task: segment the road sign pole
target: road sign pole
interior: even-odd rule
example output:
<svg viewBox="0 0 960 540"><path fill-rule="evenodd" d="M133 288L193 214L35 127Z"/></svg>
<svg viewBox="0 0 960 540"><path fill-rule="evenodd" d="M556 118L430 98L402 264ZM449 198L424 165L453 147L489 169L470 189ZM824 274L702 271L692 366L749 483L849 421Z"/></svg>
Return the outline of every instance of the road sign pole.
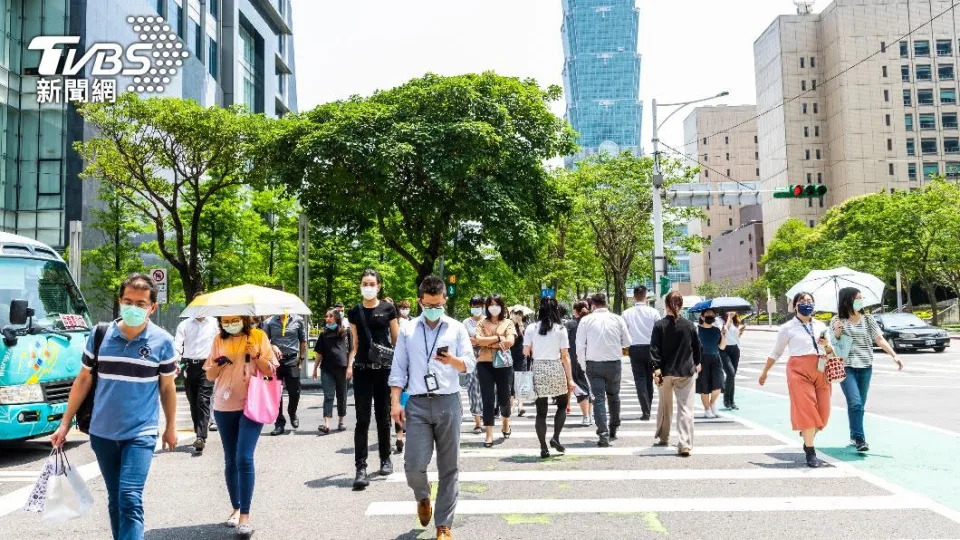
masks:
<svg viewBox="0 0 960 540"><path fill-rule="evenodd" d="M664 293L660 286L659 280L665 273L662 267L664 259L663 218L663 211L660 190L663 181L659 150L657 111L657 101L652 99L653 151L654 167L652 196L653 208L654 258L653 257L654 272L653 281L655 305L656 310L662 310L663 304L661 297Z"/></svg>

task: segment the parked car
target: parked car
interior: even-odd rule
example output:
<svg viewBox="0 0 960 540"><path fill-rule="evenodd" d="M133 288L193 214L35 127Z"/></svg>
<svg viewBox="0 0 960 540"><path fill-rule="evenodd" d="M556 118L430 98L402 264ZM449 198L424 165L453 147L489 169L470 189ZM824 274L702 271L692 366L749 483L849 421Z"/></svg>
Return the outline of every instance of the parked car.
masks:
<svg viewBox="0 0 960 540"><path fill-rule="evenodd" d="M897 352L929 348L939 353L944 351L950 344L950 337L945 330L930 325L912 313L888 313L874 316L879 324L885 338Z"/></svg>

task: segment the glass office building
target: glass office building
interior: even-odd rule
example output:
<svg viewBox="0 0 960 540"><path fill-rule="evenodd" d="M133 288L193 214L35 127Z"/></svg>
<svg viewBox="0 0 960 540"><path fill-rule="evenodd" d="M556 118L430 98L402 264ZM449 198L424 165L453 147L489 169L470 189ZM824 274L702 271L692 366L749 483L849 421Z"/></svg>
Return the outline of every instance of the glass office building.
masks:
<svg viewBox="0 0 960 540"><path fill-rule="evenodd" d="M65 248L69 240L69 221L83 221L88 231L92 216L90 210L98 205L98 181L78 178L85 165L73 148L74 143L96 135L72 106L62 102L38 104L37 87L40 52L26 49L35 36L80 36L79 49L85 50L94 43L114 42L125 46L139 40L126 17L161 15L175 30L190 55L160 96L191 98L207 106L247 105L254 112L276 117L297 110L291 0L0 0L0 99L4 100L0 120L3 131L0 146L4 164L0 168L0 229L36 239L58 248ZM84 249L95 247L103 239L94 234L84 234ZM125 89L130 81L119 76L116 88ZM89 78L89 66L76 77Z"/></svg>
<svg viewBox="0 0 960 540"><path fill-rule="evenodd" d="M641 57L638 53L639 13L634 0L563 0L564 15L562 33L565 59L563 76L566 96L566 116L579 135L580 154L567 159L568 167L581 157L597 153L602 148L614 152L628 150L640 156L641 141L642 104L639 97Z"/></svg>

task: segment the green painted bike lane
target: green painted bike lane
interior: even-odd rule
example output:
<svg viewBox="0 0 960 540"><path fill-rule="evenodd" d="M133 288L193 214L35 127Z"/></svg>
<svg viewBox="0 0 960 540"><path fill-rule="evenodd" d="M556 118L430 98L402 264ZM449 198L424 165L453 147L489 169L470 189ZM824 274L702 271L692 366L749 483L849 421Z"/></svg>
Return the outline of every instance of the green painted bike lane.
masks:
<svg viewBox="0 0 960 540"><path fill-rule="evenodd" d="M879 478L937 502L954 511L960 511L960 435L896 419L867 415L864 420L864 428L871 450L863 455L848 445L850 440L846 408L834 405L827 428L817 436L816 445L817 450ZM737 388L738 411L724 411L729 415L742 418L799 441L799 434L791 428L789 416L789 401L787 396L748 388ZM835 386L835 392L841 391Z"/></svg>

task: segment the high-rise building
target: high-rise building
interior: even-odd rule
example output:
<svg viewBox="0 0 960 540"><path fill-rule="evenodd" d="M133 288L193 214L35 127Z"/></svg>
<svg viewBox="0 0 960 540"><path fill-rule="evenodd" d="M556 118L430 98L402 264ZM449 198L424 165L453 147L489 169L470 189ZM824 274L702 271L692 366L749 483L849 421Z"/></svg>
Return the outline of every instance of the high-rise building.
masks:
<svg viewBox="0 0 960 540"><path fill-rule="evenodd" d="M764 190L782 189L791 184L825 184L829 190L823 199L775 199L767 192L762 197L765 238L768 243L785 220L795 216L812 227L829 208L856 196L887 190L916 189L930 174L960 175L960 136L958 119L956 71L960 46L960 15L947 0L836 0L817 15L804 3L795 15L779 16L754 43L756 71L758 122L761 182Z"/></svg>
<svg viewBox="0 0 960 540"><path fill-rule="evenodd" d="M566 117L579 134L578 143L582 149L578 154L567 159L568 167L584 156L595 154L601 149L615 153L628 150L637 155L641 154L641 133L642 105L639 94L641 58L638 51L639 13L634 0L563 0L564 23L561 28L565 59L563 76L566 96Z"/></svg>
<svg viewBox="0 0 960 540"><path fill-rule="evenodd" d="M117 43L124 46L141 41L127 17L161 17L176 33L189 55L161 93L146 94L189 98L210 106L245 104L253 111L276 117L297 109L290 0L99 0L93 3L79 0L7 0L0 11L0 95L5 101L0 113L4 162L0 170L0 229L34 238L59 248L68 244L67 223L75 220L90 221L90 209L98 203L98 182L78 179L85 165L72 144L94 135L71 104L38 102L37 88L40 51L27 49L35 36L80 36L79 49L85 50L96 43ZM123 91L132 81L119 76L116 91ZM85 247L96 246L97 235L85 235ZM89 65L77 77L89 76Z"/></svg>
<svg viewBox="0 0 960 540"><path fill-rule="evenodd" d="M687 143L683 151L688 159L702 164L696 182L712 185L713 191L722 191L722 184L734 181L755 182L759 180L758 151L758 138L755 119L756 107L752 105L736 106L711 106L695 108L684 121L684 139ZM714 204L704 208L707 218L690 222L690 233L707 239L710 244L700 253L690 254L690 273L693 287L709 281L734 286L757 276L761 252L748 246L755 235L748 232L750 239L739 239L731 246L727 236L744 227L758 227L761 221L759 206L746 207L746 213L741 217L743 207ZM717 265L712 258L721 254L724 263ZM736 261L735 266L726 263Z"/></svg>

